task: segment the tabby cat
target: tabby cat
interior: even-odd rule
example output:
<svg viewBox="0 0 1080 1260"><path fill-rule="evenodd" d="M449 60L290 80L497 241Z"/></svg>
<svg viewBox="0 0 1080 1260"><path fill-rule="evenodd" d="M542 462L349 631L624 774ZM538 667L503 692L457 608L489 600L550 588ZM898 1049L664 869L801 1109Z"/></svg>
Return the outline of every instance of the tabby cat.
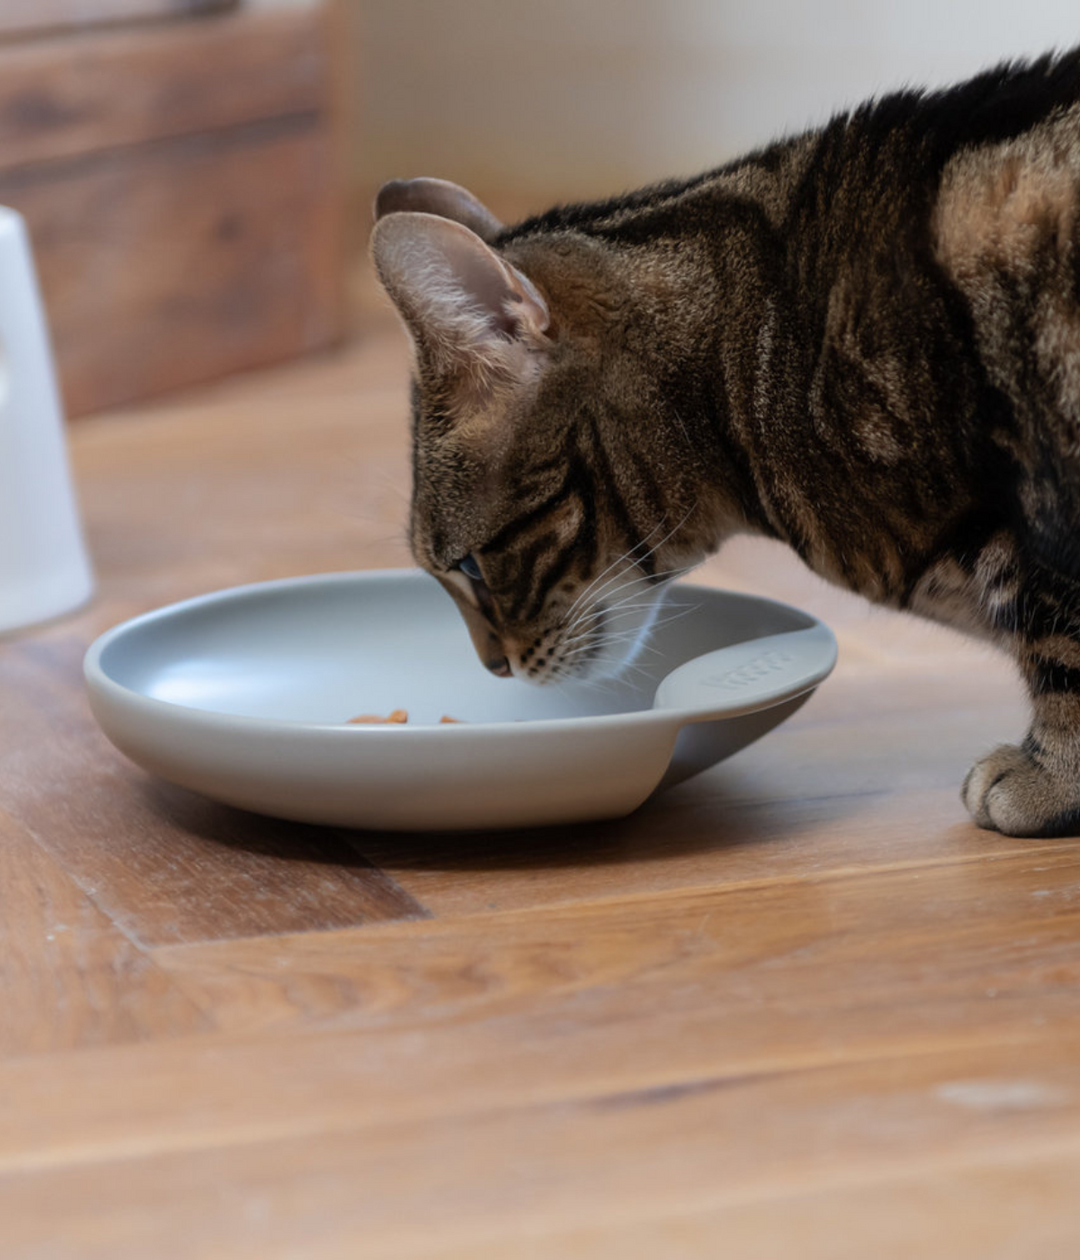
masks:
<svg viewBox="0 0 1080 1260"><path fill-rule="evenodd" d="M890 607L921 613L990 638L1015 655L1032 696L1033 722L1022 745L998 747L970 770L962 796L978 824L1020 836L1080 831L1080 50L994 69L946 92L892 94L711 172L598 203L564 206L506 227L464 189L440 180L392 181L377 196L373 260L415 343L412 550L454 597L489 670L535 681L613 673L634 653L664 585L741 531L785 540L820 575Z"/></svg>

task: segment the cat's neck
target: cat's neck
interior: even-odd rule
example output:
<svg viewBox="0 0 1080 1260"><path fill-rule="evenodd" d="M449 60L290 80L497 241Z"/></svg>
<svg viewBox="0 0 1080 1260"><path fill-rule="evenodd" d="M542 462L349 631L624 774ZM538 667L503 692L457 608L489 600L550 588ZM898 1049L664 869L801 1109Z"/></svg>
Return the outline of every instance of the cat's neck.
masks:
<svg viewBox="0 0 1080 1260"><path fill-rule="evenodd" d="M827 548L814 549L819 505L805 503L811 478L798 471L828 458L830 417L838 410L821 395L823 363L848 335L840 323L859 318L862 278L899 273L920 276L918 256L929 217L930 188L898 189L884 186L871 148L860 142L859 121L839 118L825 128L776 145L693 180L663 185L608 202L562 207L506 231L499 243L513 261L555 290L552 308L566 312L573 334L595 335L619 439L647 461L660 461L679 501L694 504L702 548L710 552L731 533L751 531L791 543L820 572L835 567ZM886 336L904 306L886 293L862 325L867 333ZM623 399L639 400L639 407L620 406Z"/></svg>

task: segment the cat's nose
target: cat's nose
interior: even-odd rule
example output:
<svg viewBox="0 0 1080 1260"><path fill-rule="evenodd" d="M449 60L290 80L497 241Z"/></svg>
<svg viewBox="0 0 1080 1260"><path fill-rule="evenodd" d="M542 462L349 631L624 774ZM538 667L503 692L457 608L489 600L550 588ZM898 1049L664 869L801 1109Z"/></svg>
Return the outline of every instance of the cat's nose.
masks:
<svg viewBox="0 0 1080 1260"><path fill-rule="evenodd" d="M484 663L487 669L497 676L502 677L507 677L511 676L511 669L508 659L504 656L485 660Z"/></svg>

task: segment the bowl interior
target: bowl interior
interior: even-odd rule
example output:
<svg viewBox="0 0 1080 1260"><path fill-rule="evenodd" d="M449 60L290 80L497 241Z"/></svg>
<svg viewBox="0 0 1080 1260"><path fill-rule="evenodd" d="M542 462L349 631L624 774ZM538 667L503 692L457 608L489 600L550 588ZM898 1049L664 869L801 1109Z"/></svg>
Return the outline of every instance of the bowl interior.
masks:
<svg viewBox="0 0 1080 1260"><path fill-rule="evenodd" d="M102 649L99 666L110 679L131 691L166 702L219 713L321 724L340 724L359 714L387 714L398 707L408 710L410 725L438 723L443 714L470 723L521 721L621 713L650 708L658 681L683 662L718 647L813 624L805 614L763 600L687 585L673 586L659 612L659 626L621 679L537 687L512 679L496 679L479 663L456 607L433 579L413 571L339 574L269 583L211 595L146 616L127 626Z"/></svg>

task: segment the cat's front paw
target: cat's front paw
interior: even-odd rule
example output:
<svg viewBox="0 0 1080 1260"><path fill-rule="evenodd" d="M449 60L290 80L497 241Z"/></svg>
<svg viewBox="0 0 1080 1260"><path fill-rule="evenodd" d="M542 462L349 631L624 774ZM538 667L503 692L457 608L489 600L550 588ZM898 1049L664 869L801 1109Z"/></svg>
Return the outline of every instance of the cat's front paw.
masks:
<svg viewBox="0 0 1080 1260"><path fill-rule="evenodd" d="M1056 775L1038 763L1023 748L1004 744L976 763L968 774L961 791L963 802L979 826L1017 837L1042 837L1055 835L1080 834L1080 783Z"/></svg>

